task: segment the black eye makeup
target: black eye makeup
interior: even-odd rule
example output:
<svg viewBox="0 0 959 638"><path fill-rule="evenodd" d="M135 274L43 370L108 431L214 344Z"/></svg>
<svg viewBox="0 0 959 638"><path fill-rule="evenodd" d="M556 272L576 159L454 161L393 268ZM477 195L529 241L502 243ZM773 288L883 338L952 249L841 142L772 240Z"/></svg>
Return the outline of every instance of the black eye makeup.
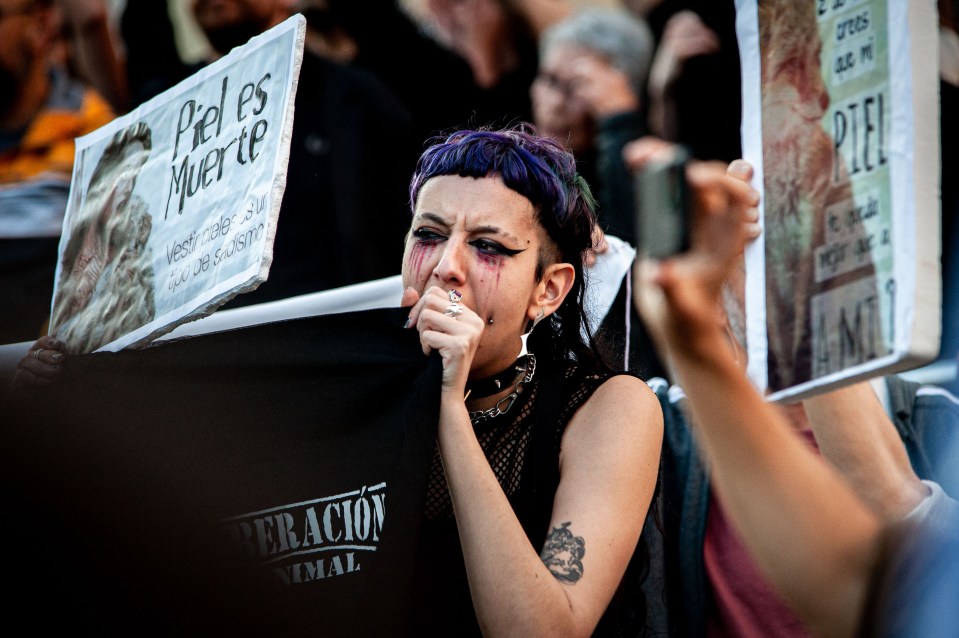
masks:
<svg viewBox="0 0 959 638"><path fill-rule="evenodd" d="M428 228L419 228L412 231L412 235L417 242L423 244L435 244L446 239L445 236L435 231Z"/></svg>
<svg viewBox="0 0 959 638"><path fill-rule="evenodd" d="M525 251L525 249L510 249L495 241L484 238L479 238L468 243L482 253L490 255L503 256L513 256Z"/></svg>

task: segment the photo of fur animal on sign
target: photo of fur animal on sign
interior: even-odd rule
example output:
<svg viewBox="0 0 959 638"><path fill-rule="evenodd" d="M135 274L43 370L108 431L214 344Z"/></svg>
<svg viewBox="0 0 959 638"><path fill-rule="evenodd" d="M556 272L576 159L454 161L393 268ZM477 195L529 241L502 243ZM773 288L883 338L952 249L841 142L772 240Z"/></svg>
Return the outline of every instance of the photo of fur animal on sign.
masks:
<svg viewBox="0 0 959 638"><path fill-rule="evenodd" d="M913 62L930 53L916 45L905 75L892 53L915 41L919 32L932 29L929 42L935 43L935 19L916 2L891 3L883 0L739 0L737 26L743 62L744 107L743 154L755 165L762 192L763 236L747 255L747 317L751 376L774 398L801 398L853 380L928 360L938 349L938 272L930 272L917 246L938 245L938 202L935 182L915 171L915 150L937 140L937 79L934 71ZM918 299L923 299L922 313L911 315L902 306ZM938 156L924 156L924 170L936 174Z"/></svg>
<svg viewBox="0 0 959 638"><path fill-rule="evenodd" d="M62 256L51 320L51 328L75 352L90 352L154 320L155 312L152 254L148 242L152 227L152 217L143 198L134 192L139 172L151 152L151 129L141 121L115 133L100 158L87 187L87 196L79 212L77 223L71 229Z"/></svg>
<svg viewBox="0 0 959 638"><path fill-rule="evenodd" d="M285 187L296 87L302 57L305 21L299 14L256 37L174 87L76 142L76 158L60 244L49 332L61 340L70 354L144 345L181 324L208 315L232 297L257 287L268 277L279 209Z"/></svg>

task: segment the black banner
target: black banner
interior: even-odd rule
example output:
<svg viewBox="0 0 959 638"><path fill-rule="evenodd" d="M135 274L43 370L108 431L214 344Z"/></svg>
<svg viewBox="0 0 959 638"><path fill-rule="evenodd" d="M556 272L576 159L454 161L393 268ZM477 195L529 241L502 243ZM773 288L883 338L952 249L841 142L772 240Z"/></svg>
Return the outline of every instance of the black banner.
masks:
<svg viewBox="0 0 959 638"><path fill-rule="evenodd" d="M303 633L315 635L403 635L427 474L435 442L441 368L438 356L424 357L416 331L402 329L407 310L385 309L295 320L196 337L139 350L69 357L61 381L26 398L9 399L3 445L8 524L4 530L12 561L6 582L16 590L13 608L56 601L57 614L28 620L36 628L96 627L100 632L174 633Z"/></svg>

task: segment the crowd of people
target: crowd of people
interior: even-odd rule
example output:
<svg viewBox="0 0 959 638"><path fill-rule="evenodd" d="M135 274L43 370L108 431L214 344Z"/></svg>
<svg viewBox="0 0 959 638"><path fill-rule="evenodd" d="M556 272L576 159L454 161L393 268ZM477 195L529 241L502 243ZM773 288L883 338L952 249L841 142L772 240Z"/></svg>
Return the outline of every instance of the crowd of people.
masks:
<svg viewBox="0 0 959 638"><path fill-rule="evenodd" d="M192 0L189 8L211 47L206 60L186 63L178 57L166 0L128 2L118 15L101 0L0 0L0 77L7 86L0 110L0 342L33 341L10 384L16 393L37 393L58 380L69 353L56 316L47 332L59 236L72 168L72 139L106 123L298 11L307 18L307 37L297 97L287 183L268 282L230 302L234 306L271 301L402 273L408 330L417 332L424 354L438 353L443 367L436 446L429 473L411 635L690 635L747 636L956 635L959 631L959 480L959 401L947 385L922 385L895 375L863 381L784 406L767 401L747 377L743 253L762 233L752 166L739 159L739 70L734 3L652 0L584 8L562 0L367 0ZM636 175L680 145L689 153L690 242L685 252L662 260L638 259L612 307L596 334L590 334L584 301L590 262L602 249L604 232L638 245ZM958 359L955 243L959 198L947 172L955 169L954 105L959 87L959 14L953 1L939 1L941 36L943 291L942 360ZM90 224L109 221L106 207L91 214ZM74 266L87 246L74 246L68 253Z"/></svg>

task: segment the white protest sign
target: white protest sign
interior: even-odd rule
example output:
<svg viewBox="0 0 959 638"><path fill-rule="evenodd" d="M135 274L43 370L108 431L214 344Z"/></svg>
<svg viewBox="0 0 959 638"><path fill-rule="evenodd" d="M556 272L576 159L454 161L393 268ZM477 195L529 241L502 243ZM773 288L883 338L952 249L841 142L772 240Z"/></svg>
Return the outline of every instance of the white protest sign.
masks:
<svg viewBox="0 0 959 638"><path fill-rule="evenodd" d="M186 322L206 315L237 294L256 288L268 276L278 215L285 186L295 96L303 48L305 20L297 14L127 114L77 141L76 159L60 245L50 329L74 354L144 344Z"/></svg>
<svg viewBox="0 0 959 638"><path fill-rule="evenodd" d="M737 0L737 29L743 66L743 152L756 169L754 184L762 188L763 235L747 252L747 320L750 375L772 400L798 400L856 380L915 367L934 359L939 343L939 260L937 24L934 1L916 0Z"/></svg>

